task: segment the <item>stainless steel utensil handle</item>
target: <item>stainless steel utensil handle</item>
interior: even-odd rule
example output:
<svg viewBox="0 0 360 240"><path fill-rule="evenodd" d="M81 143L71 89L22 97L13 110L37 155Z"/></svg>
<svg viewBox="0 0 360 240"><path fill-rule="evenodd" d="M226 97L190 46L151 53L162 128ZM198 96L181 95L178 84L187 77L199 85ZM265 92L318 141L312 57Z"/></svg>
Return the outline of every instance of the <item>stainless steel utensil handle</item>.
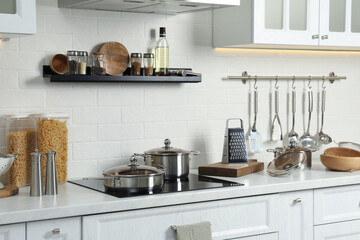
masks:
<svg viewBox="0 0 360 240"><path fill-rule="evenodd" d="M229 121L232 120L239 120L241 124L241 128L243 128L243 123L242 119L238 118L229 118L228 120L227 118L226 125L226 129L228 129Z"/></svg>
<svg viewBox="0 0 360 240"><path fill-rule="evenodd" d="M309 105L309 112L312 112L313 110L313 93L311 89L309 87L308 91Z"/></svg>
<svg viewBox="0 0 360 240"><path fill-rule="evenodd" d="M325 112L325 102L326 94L326 90L324 90L326 89L322 90L322 103L321 108L322 110L320 111Z"/></svg>
<svg viewBox="0 0 360 240"><path fill-rule="evenodd" d="M296 113L296 93L294 89L292 92L292 113Z"/></svg>
<svg viewBox="0 0 360 240"><path fill-rule="evenodd" d="M277 88L275 91L275 113L278 114L279 108L279 96Z"/></svg>
<svg viewBox="0 0 360 240"><path fill-rule="evenodd" d="M257 115L258 113L258 92L255 88L254 93L254 114Z"/></svg>

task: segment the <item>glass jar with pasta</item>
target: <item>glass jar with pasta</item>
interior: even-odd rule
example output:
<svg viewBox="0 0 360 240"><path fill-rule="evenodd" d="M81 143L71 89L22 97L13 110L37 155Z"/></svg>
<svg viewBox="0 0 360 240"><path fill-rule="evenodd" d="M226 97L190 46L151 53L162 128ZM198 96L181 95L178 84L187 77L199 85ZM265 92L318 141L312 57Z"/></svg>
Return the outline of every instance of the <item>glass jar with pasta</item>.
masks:
<svg viewBox="0 0 360 240"><path fill-rule="evenodd" d="M56 151L56 159L57 182L60 183L65 183L67 178L67 171L68 149L68 133L67 122L69 115L65 113L49 113L38 116L37 125L38 151L43 153L42 162L42 168L43 182L45 178L46 163L45 152L50 151Z"/></svg>
<svg viewBox="0 0 360 240"><path fill-rule="evenodd" d="M9 184L17 186L25 186L30 184L31 174L31 153L36 151L37 147L36 126L36 120L28 114L12 114L8 115L4 115L6 122L6 137L7 153L16 153L20 155L14 162L9 170L8 174L9 178Z"/></svg>

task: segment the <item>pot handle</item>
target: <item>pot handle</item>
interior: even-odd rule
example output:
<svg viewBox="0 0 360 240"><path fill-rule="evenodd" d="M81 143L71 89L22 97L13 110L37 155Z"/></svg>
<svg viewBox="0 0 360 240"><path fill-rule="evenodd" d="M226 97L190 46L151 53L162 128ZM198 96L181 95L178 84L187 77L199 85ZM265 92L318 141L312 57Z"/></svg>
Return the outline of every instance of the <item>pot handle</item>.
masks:
<svg viewBox="0 0 360 240"><path fill-rule="evenodd" d="M144 160L145 163L145 159L149 157L150 159L152 156L153 155L142 153L135 153L132 155L137 156L139 156L143 158ZM151 158L151 162L154 162L153 158L152 160Z"/></svg>
<svg viewBox="0 0 360 240"><path fill-rule="evenodd" d="M267 152L277 153L275 152L278 152L274 149L267 149Z"/></svg>

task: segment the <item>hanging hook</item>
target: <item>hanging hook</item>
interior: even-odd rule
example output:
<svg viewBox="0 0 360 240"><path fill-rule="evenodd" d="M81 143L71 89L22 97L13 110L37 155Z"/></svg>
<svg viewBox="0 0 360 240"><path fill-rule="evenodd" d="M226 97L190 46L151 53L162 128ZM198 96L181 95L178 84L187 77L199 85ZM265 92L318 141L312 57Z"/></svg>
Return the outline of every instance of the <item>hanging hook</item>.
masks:
<svg viewBox="0 0 360 240"><path fill-rule="evenodd" d="M278 84L278 80L279 78L276 74L275 78L276 82L275 83L275 88L278 89L279 88Z"/></svg>
<svg viewBox="0 0 360 240"><path fill-rule="evenodd" d="M296 87L295 86L295 81L296 77L294 75L292 78L293 82L292 80L292 89L296 90L295 89Z"/></svg>
<svg viewBox="0 0 360 240"><path fill-rule="evenodd" d="M325 89L326 88L325 83L325 81L326 77L324 75L323 77L322 80L323 78L322 84L322 88Z"/></svg>
<svg viewBox="0 0 360 240"><path fill-rule="evenodd" d="M257 83L257 76L255 75L254 81L255 79L254 84L254 89L256 90L258 88Z"/></svg>
<svg viewBox="0 0 360 240"><path fill-rule="evenodd" d="M313 87L309 84L311 84L311 78L313 77L309 76L308 88L311 89Z"/></svg>

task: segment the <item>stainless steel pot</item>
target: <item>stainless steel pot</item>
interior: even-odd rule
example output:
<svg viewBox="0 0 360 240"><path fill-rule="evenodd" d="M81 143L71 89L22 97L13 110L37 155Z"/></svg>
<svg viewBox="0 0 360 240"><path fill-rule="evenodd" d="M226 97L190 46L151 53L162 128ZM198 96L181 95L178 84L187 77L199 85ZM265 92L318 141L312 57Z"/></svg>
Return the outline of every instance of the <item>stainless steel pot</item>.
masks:
<svg viewBox="0 0 360 240"><path fill-rule="evenodd" d="M171 142L169 139L165 139L164 143L165 145L164 147L152 149L144 152L144 154L134 154L136 155L144 157L145 163L147 165L158 166L162 166L165 170L165 179L184 178L188 176L189 172L189 161L191 160L191 156L195 155L199 155L201 153L198 151L189 151L177 148L170 147Z"/></svg>
<svg viewBox="0 0 360 240"><path fill-rule="evenodd" d="M123 190L133 192L133 191L150 190L162 188L164 181L165 170L162 168L152 166L142 165L137 164L137 160L135 156L131 156L130 163L131 164L119 166L103 171L104 178L97 178L104 180L104 185L111 190Z"/></svg>

